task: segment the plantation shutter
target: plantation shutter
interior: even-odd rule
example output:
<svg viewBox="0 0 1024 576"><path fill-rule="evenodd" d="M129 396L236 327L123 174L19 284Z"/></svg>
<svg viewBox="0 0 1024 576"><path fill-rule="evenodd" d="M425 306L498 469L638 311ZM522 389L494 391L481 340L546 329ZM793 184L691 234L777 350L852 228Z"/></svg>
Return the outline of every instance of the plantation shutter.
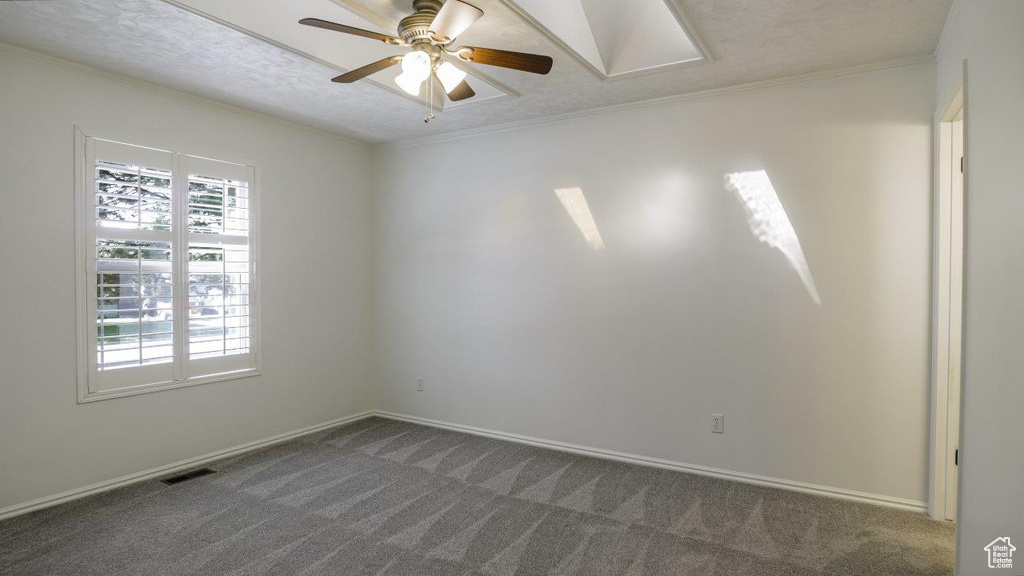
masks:
<svg viewBox="0 0 1024 576"><path fill-rule="evenodd" d="M89 307L88 317L95 320L90 336L95 353L90 364L90 391L95 392L173 380L175 376L174 354L175 298L173 275L175 243L172 211L175 155L170 152L94 139L87 150L87 190L91 191L87 217L89 255L86 262L88 276L95 279L95 289L87 300Z"/></svg>
<svg viewBox="0 0 1024 576"><path fill-rule="evenodd" d="M76 191L79 224L78 253L82 268L78 281L80 401L112 397L258 374L255 292L255 207L253 195L255 169L250 166L84 136L77 140Z"/></svg>
<svg viewBox="0 0 1024 576"><path fill-rule="evenodd" d="M253 211L250 202L250 185L253 179L252 169L247 166L191 156L185 156L187 177L188 313L188 376L215 374L250 368L256 364L253 344L252 289L253 257L250 240Z"/></svg>

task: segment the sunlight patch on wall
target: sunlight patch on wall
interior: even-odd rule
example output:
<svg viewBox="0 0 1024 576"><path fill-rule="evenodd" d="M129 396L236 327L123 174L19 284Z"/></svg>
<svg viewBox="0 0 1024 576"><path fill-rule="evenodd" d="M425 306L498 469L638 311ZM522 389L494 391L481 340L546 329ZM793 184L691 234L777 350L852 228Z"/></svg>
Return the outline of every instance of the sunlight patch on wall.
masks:
<svg viewBox="0 0 1024 576"><path fill-rule="evenodd" d="M581 187L557 189L554 191L567 213L579 229L587 243L595 250L603 250L605 246Z"/></svg>
<svg viewBox="0 0 1024 576"><path fill-rule="evenodd" d="M726 174L726 187L737 194L744 205L748 216L748 224L755 238L777 249L783 253L802 281L808 293L817 305L821 305L820 297L795 230L765 170Z"/></svg>

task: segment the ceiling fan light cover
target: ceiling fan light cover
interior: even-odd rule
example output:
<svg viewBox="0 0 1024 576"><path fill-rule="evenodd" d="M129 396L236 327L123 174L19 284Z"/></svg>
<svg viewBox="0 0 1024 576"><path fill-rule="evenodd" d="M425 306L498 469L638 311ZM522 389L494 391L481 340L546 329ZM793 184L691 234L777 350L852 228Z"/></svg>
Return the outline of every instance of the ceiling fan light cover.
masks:
<svg viewBox="0 0 1024 576"><path fill-rule="evenodd" d="M398 86L407 93L415 97L419 96L423 79L416 78L407 72L403 72L396 77L395 81Z"/></svg>
<svg viewBox="0 0 1024 576"><path fill-rule="evenodd" d="M449 62L443 62L436 70L436 74L444 88L446 93L450 93L467 77L467 73L459 69Z"/></svg>
<svg viewBox="0 0 1024 576"><path fill-rule="evenodd" d="M402 60L402 65L403 75L407 75L411 78L421 82L425 80L430 76L431 66L432 63L430 57L425 53L421 51L412 51L405 55Z"/></svg>

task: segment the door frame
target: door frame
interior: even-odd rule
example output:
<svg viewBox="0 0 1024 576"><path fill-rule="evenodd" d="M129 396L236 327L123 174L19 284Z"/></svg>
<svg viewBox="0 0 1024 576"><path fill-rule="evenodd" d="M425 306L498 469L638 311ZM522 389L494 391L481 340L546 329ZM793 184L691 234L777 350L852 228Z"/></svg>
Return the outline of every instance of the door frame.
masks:
<svg viewBox="0 0 1024 576"><path fill-rule="evenodd" d="M964 91L962 86L948 105L936 114L934 222L933 233L933 263L932 384L933 412L932 419L929 515L938 520L956 520L958 475L955 455L959 446L962 388L963 280L964 198L965 145L964 138Z"/></svg>

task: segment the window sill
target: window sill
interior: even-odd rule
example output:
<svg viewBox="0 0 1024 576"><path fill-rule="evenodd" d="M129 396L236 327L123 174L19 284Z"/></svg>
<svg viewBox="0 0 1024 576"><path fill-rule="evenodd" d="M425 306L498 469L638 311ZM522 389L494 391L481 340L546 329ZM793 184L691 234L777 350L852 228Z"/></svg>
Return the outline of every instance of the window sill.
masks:
<svg viewBox="0 0 1024 576"><path fill-rule="evenodd" d="M164 382L131 387L80 394L78 400L79 404L137 395L181 388L230 380L260 376L261 372L257 367L216 374L193 377L184 380Z"/></svg>

